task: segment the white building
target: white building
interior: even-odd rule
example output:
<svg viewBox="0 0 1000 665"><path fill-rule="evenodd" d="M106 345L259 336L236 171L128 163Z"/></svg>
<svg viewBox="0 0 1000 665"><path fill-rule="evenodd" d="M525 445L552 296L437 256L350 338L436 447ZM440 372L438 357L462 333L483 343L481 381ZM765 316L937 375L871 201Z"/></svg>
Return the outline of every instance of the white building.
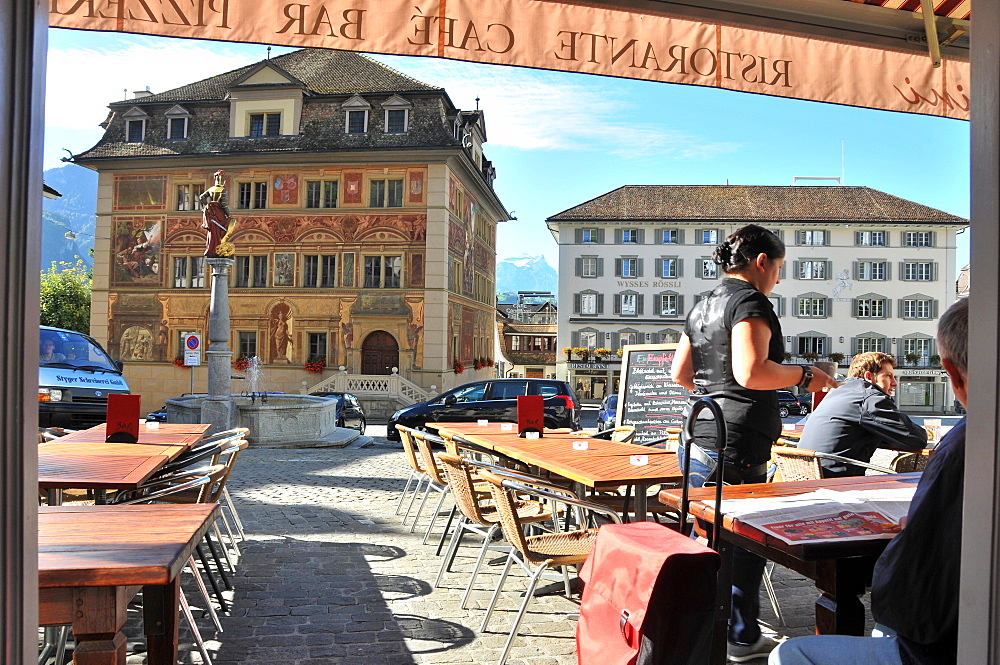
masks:
<svg viewBox="0 0 1000 665"><path fill-rule="evenodd" d="M676 342L690 308L718 283L717 267L710 258L716 245L730 233L749 222L774 230L787 244L786 266L771 298L780 317L789 363L829 359L846 366L855 352L880 351L896 355L900 382L896 400L907 411L943 412L952 409L952 398L938 360L935 338L937 318L955 299L956 235L969 225L965 219L866 187L742 186L625 186L547 218L547 223L559 246L559 348L574 347L618 349L628 343ZM612 353L612 361L570 360L560 353L557 373L594 400L615 389L620 364Z"/></svg>

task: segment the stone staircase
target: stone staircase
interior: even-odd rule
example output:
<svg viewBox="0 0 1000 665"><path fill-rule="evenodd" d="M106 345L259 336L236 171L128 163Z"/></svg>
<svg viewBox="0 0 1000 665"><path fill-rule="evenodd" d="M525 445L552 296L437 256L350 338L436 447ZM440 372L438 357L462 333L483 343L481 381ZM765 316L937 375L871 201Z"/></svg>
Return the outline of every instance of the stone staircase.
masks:
<svg viewBox="0 0 1000 665"><path fill-rule="evenodd" d="M369 422L385 422L398 409L430 399L433 395L414 383L397 374L387 375L362 375L346 374L335 374L300 392L308 394L324 391L352 393L361 401Z"/></svg>

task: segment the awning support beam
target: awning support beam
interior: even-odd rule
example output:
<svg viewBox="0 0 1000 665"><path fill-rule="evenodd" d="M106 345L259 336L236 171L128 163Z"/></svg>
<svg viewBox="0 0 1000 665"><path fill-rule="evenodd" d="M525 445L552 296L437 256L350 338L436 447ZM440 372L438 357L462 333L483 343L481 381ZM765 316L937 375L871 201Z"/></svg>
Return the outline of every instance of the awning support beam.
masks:
<svg viewBox="0 0 1000 665"><path fill-rule="evenodd" d="M933 0L921 0L922 12L926 36L928 44L929 54L932 61L933 67L938 68L942 66L941 48L938 38L936 22L936 16L934 12Z"/></svg>

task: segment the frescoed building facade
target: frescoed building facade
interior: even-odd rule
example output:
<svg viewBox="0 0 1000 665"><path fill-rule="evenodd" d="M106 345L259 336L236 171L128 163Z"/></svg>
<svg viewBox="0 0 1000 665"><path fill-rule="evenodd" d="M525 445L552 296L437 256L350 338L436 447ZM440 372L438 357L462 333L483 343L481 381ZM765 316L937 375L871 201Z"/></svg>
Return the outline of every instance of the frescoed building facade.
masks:
<svg viewBox="0 0 1000 665"><path fill-rule="evenodd" d="M296 391L338 371L371 375L397 373L421 387L441 390L477 376L474 370L459 377L453 370L458 361L471 369L474 359L493 355L496 223L510 217L492 188L495 171L481 150L486 138L483 112L458 110L443 89L421 83L359 54L325 50L300 50L159 94L138 93L135 99L111 103L102 141L73 160L100 173L91 332L125 363L127 379L143 393L146 406L190 390L190 371L195 371L195 390L204 385L204 368L179 368L184 333L207 333L210 277L203 255L205 243L197 197L211 184L214 171L224 169L236 251L230 282L233 357L259 356L268 390ZM305 364L318 362L324 371L307 373Z"/></svg>

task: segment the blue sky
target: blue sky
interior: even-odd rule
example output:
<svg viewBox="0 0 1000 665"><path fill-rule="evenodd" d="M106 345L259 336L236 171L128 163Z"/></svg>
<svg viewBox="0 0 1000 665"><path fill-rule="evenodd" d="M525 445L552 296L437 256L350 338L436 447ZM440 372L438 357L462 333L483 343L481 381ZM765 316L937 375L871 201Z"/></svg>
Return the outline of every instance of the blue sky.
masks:
<svg viewBox="0 0 1000 665"><path fill-rule="evenodd" d="M475 109L477 96L486 116L488 141L484 149L497 168L496 191L518 221L504 223L498 235L498 257L544 254L550 264L557 266L557 248L543 221L547 217L625 184L725 184L790 185L794 176L828 177L841 175L843 141L845 184L868 186L967 218L969 214L969 124L961 121L792 100L703 88L420 58L374 56L379 60L426 83L444 87L459 108ZM45 168L59 166L64 147L78 154L98 141L108 104L147 87L157 93L264 59L266 46L234 44L50 29L46 117ZM959 235L958 265L969 262L969 231ZM291 50L275 46L272 55Z"/></svg>

